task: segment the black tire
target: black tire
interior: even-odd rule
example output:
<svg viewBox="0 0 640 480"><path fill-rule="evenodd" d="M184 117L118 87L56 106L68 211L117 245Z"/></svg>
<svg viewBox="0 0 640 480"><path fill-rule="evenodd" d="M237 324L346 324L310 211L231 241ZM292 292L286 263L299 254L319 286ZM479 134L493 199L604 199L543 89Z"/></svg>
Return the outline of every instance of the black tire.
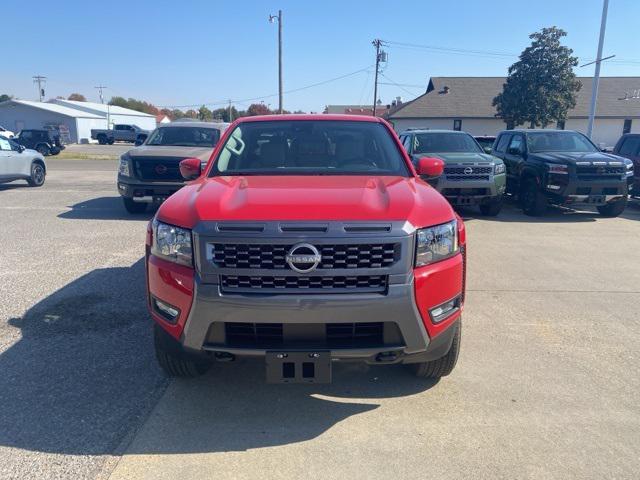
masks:
<svg viewBox="0 0 640 480"><path fill-rule="evenodd" d="M97 136L98 143L101 145L103 145L107 144L107 139L106 135L102 134Z"/></svg>
<svg viewBox="0 0 640 480"><path fill-rule="evenodd" d="M211 366L211 362L190 357L183 351L182 346L158 325L154 323L154 342L156 358L163 371L170 377L175 377L192 378L197 377L207 372Z"/></svg>
<svg viewBox="0 0 640 480"><path fill-rule="evenodd" d="M109 146L110 145L113 145L115 140L112 138L111 137L108 141Z"/></svg>
<svg viewBox="0 0 640 480"><path fill-rule="evenodd" d="M609 217L617 217L623 212L626 207L628 202L627 198L623 198L602 206L598 206L597 208L599 212L602 216Z"/></svg>
<svg viewBox="0 0 640 480"><path fill-rule="evenodd" d="M542 216L546 211L548 204L546 196L541 192L535 179L530 177L524 180L520 192L520 200L524 213L531 216Z"/></svg>
<svg viewBox="0 0 640 480"><path fill-rule="evenodd" d="M500 197L492 199L491 201L484 203L479 206L481 212L483 216L489 216L493 217L498 215L501 211L503 204L503 200L501 195Z"/></svg>
<svg viewBox="0 0 640 480"><path fill-rule="evenodd" d="M45 167L40 161L32 162L31 169L31 175L29 179L27 179L29 186L34 187L39 187L43 185L45 181L46 173Z"/></svg>
<svg viewBox="0 0 640 480"><path fill-rule="evenodd" d="M437 360L407 365L410 369L417 377L424 378L437 379L449 375L453 370L457 362L460 350L461 332L461 324L462 320L461 319L457 321L456 331L451 346L447 354Z"/></svg>
<svg viewBox="0 0 640 480"><path fill-rule="evenodd" d="M50 149L47 145L43 144L41 144L36 147L36 151L37 151L43 156L48 156L51 154L51 150Z"/></svg>
<svg viewBox="0 0 640 480"><path fill-rule="evenodd" d="M147 204L145 203L136 202L129 198L123 197L124 206L127 211L132 214L139 214L144 213L147 209Z"/></svg>

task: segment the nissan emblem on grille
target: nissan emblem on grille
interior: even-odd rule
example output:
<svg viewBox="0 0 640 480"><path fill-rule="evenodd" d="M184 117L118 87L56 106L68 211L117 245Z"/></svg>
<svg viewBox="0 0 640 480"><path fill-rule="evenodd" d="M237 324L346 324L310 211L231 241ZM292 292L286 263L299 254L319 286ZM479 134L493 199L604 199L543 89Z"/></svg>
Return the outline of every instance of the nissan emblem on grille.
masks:
<svg viewBox="0 0 640 480"><path fill-rule="evenodd" d="M466 167L464 170L464 174L469 175L473 173L473 168L470 167Z"/></svg>
<svg viewBox="0 0 640 480"><path fill-rule="evenodd" d="M286 261L291 269L299 273L309 273L315 270L322 260L320 253L316 247L307 243L298 243L290 249L286 256Z"/></svg>
<svg viewBox="0 0 640 480"><path fill-rule="evenodd" d="M162 175L166 173L168 169L167 168L164 164L158 164L155 168L155 170L157 174Z"/></svg>

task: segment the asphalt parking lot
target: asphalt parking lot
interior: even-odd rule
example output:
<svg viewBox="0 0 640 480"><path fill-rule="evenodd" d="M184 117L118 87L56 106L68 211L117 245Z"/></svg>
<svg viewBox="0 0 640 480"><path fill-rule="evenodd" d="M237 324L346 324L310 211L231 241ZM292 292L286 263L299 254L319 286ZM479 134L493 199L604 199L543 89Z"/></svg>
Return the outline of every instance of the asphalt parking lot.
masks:
<svg viewBox="0 0 640 480"><path fill-rule="evenodd" d="M5 249L0 264L0 478L146 479L195 478L521 478L637 478L640 470L640 377L638 368L640 345L640 208L635 203L619 218L605 219L590 211L552 210L542 219L530 219L511 204L495 219L478 218L472 210L465 211L469 251L468 290L460 361L452 375L435 384L415 379L402 368L337 365L331 386L265 385L262 364L250 360L218 365L197 381L166 380L155 363L144 299L143 242L148 215L132 216L125 213L115 190L116 161L52 160L45 186L35 190L18 183L0 186L0 243Z"/></svg>

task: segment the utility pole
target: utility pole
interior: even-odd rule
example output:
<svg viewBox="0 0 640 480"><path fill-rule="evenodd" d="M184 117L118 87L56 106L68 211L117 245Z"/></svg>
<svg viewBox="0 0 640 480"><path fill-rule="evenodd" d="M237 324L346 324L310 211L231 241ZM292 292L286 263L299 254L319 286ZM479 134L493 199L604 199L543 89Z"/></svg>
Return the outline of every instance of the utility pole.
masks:
<svg viewBox="0 0 640 480"><path fill-rule="evenodd" d="M373 116L376 117L378 94L378 84L379 66L381 62L386 62L386 52L380 50L380 48L383 44L382 40L378 39L374 39L372 43L376 49L375 75L374 85L373 112Z"/></svg>
<svg viewBox="0 0 640 480"><path fill-rule="evenodd" d="M278 10L278 15L269 15L269 22L272 23L277 20L278 24L278 64L279 86L279 104L278 113L281 114L283 113L283 84L282 61L282 11Z"/></svg>
<svg viewBox="0 0 640 480"><path fill-rule="evenodd" d="M46 79L47 77L40 75L38 75L33 77L34 84L36 84L37 82L38 87L39 101L42 102L45 95L45 90L44 92L43 84L46 83Z"/></svg>
<svg viewBox="0 0 640 480"><path fill-rule="evenodd" d="M99 90L99 93L100 101L103 105L104 104L103 91L103 89L109 88L108 87L101 85L94 87Z"/></svg>
<svg viewBox="0 0 640 480"><path fill-rule="evenodd" d="M599 82L601 61L603 61L602 54L607 18L609 0L604 0L601 21L599 40L596 60L595 63L596 67L592 85L592 92L588 125L587 136L591 139L592 135L596 110Z"/></svg>

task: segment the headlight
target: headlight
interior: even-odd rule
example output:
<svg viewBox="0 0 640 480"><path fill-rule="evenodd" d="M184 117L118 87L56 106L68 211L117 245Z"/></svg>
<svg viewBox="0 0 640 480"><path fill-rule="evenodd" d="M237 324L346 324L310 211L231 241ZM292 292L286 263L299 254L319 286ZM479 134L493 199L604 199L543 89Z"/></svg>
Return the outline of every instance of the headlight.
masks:
<svg viewBox="0 0 640 480"><path fill-rule="evenodd" d="M455 220L445 224L421 229L418 230L416 239L417 243L415 265L417 267L433 263L454 256L459 250L457 231L457 221Z"/></svg>
<svg viewBox="0 0 640 480"><path fill-rule="evenodd" d="M568 169L567 165L556 164L552 163L546 163L548 169L548 173L553 174L568 174Z"/></svg>
<svg viewBox="0 0 640 480"><path fill-rule="evenodd" d="M128 157L124 156L123 155L120 159L119 167L118 171L120 175L129 177L130 175L130 170Z"/></svg>
<svg viewBox="0 0 640 480"><path fill-rule="evenodd" d="M152 254L169 261L188 266L193 266L191 230L186 229L162 223L154 219L152 224L153 232L153 240L151 250Z"/></svg>
<svg viewBox="0 0 640 480"><path fill-rule="evenodd" d="M500 164L495 164L494 170L494 174L501 174L505 173L505 164L503 163L498 163Z"/></svg>
<svg viewBox="0 0 640 480"><path fill-rule="evenodd" d="M633 163L627 163L626 166L626 176L633 176L634 174L634 167Z"/></svg>

